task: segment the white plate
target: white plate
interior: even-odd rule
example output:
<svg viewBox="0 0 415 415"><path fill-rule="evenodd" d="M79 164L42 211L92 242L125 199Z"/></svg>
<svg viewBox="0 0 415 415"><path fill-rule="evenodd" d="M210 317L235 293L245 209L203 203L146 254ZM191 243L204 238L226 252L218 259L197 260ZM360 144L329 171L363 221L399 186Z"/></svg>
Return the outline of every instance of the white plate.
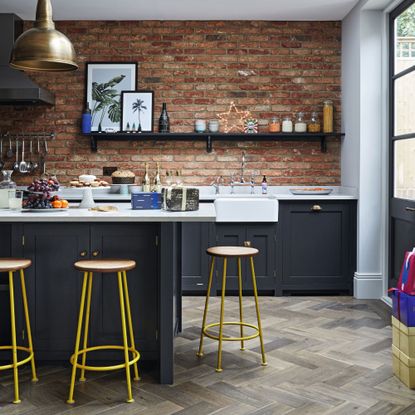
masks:
<svg viewBox="0 0 415 415"><path fill-rule="evenodd" d="M331 192L332 194L333 189L328 188L321 190L302 189L298 189L292 188L294 189L289 189L292 194L297 195L329 195Z"/></svg>
<svg viewBox="0 0 415 415"><path fill-rule="evenodd" d="M55 212L53 213L60 212L64 212L69 210L69 208L59 208L41 209L29 208L25 208L20 211L24 212L28 212L45 213L50 213Z"/></svg>

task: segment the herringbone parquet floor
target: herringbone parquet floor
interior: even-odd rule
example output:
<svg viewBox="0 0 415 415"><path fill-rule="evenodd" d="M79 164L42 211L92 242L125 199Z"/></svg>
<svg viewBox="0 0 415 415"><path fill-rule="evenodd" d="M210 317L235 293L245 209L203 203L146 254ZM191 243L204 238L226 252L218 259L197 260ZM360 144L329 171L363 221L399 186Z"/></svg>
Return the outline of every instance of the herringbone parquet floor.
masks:
<svg viewBox="0 0 415 415"><path fill-rule="evenodd" d="M410 391L393 377L391 367L391 337L390 318L386 308L378 301L358 301L348 297L264 297L260 299L268 362L268 367L261 367L257 339L248 342L246 352L240 352L238 343L224 343L224 371L218 375L215 370L217 343L206 340L205 357L199 360L194 356L197 348L204 301L202 297L184 297L184 331L176 341L176 384L171 386L158 385L150 373L144 373L143 380L134 387L136 403L125 404L125 387L122 373L94 375L84 384L77 385L76 394L77 404L72 408L64 403L69 377L69 368L41 367L39 371L40 382L32 386L28 380L28 369L22 370L22 405L8 404L12 397L12 384L10 374L0 373L0 413L14 415L53 415L58 414L87 415L166 415L170 414L191 415L280 415L284 414L297 415L374 415L415 414L415 391ZM227 298L226 319L238 319L238 298ZM254 304L252 298L244 298L246 319L254 322ZM211 321L217 317L219 298L213 298Z"/></svg>

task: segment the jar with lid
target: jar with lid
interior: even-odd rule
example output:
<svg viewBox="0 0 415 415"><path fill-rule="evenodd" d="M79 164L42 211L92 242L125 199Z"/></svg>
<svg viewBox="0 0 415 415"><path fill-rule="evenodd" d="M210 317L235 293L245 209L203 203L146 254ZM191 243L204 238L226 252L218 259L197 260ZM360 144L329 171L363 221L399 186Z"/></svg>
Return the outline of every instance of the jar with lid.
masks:
<svg viewBox="0 0 415 415"><path fill-rule="evenodd" d="M13 170L2 170L3 178L3 179L0 183L0 208L8 208L9 206L9 191L15 189L16 189L16 183L11 180L11 175L12 177Z"/></svg>
<svg viewBox="0 0 415 415"><path fill-rule="evenodd" d="M308 132L313 133L317 133L321 131L321 127L319 119L318 114L317 112L312 112L310 121L308 125Z"/></svg>
<svg viewBox="0 0 415 415"><path fill-rule="evenodd" d="M323 132L326 133L331 133L334 131L333 126L334 119L333 116L333 103L331 100L327 100L323 102Z"/></svg>
<svg viewBox="0 0 415 415"><path fill-rule="evenodd" d="M268 131L271 133L279 133L281 130L281 126L280 119L277 117L272 117L268 125Z"/></svg>
<svg viewBox="0 0 415 415"><path fill-rule="evenodd" d="M307 125L305 121L304 113L302 112L298 112L296 118L295 122L294 131L297 133L303 133L307 131Z"/></svg>
<svg viewBox="0 0 415 415"><path fill-rule="evenodd" d="M287 133L292 133L293 131L293 124L291 118L292 117L287 116L283 118L282 127L282 132Z"/></svg>

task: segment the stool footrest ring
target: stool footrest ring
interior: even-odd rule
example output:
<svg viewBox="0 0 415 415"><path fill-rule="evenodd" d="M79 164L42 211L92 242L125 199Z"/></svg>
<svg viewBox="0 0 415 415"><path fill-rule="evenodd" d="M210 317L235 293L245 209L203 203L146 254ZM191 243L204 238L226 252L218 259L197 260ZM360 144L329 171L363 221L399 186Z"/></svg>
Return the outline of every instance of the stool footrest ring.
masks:
<svg viewBox="0 0 415 415"><path fill-rule="evenodd" d="M108 371L122 369L126 368L126 364L124 363L108 366L94 366L84 365L78 362L74 363L74 353L70 358L70 363L78 368L91 371ZM89 352L100 350L117 350L124 351L124 347L116 345L103 345L101 346L97 346L91 347L84 349L79 350L78 357L83 355ZM127 365L131 366L135 363L140 359L140 353L136 350L131 347L127 350L133 354L133 358L128 361Z"/></svg>
<svg viewBox="0 0 415 415"><path fill-rule="evenodd" d="M254 334L248 336L238 337L227 337L223 336L222 339L224 341L233 341L250 340L255 338L259 336L259 331L258 327L252 324L247 323L243 322L223 322L223 325L234 326L242 326L250 328L255 330ZM219 340L219 336L210 333L207 331L211 328L220 326L220 323L213 323L207 325L203 327L203 334L208 337L214 340Z"/></svg>
<svg viewBox="0 0 415 415"><path fill-rule="evenodd" d="M29 353L29 356L17 362L16 367L18 367L24 364L29 362L34 358L34 354L30 349L29 347L20 346L16 346L16 349L22 351ZM15 367L13 364L7 364L9 365L4 365L0 366L0 371L3 370L11 369ZM5 346L0 346L0 350L12 350L14 346L10 346L9 345Z"/></svg>

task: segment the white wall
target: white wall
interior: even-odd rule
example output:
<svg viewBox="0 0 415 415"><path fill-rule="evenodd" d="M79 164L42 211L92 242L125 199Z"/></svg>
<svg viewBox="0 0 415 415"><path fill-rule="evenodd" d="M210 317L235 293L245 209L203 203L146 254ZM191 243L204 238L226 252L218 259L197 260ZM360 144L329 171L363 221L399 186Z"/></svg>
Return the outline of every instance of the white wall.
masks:
<svg viewBox="0 0 415 415"><path fill-rule="evenodd" d="M354 295L358 298L381 298L384 293L385 268L384 263L385 216L384 212L387 205L387 198L384 191L384 152L387 147L383 145L386 139L384 128L384 103L383 74L384 68L383 61L388 58L384 55L384 12L377 10L364 10L365 1L361 1L343 21L342 80L343 101L342 105L343 127L346 135L342 145L342 185L359 188L357 244L357 267L354 279Z"/></svg>

